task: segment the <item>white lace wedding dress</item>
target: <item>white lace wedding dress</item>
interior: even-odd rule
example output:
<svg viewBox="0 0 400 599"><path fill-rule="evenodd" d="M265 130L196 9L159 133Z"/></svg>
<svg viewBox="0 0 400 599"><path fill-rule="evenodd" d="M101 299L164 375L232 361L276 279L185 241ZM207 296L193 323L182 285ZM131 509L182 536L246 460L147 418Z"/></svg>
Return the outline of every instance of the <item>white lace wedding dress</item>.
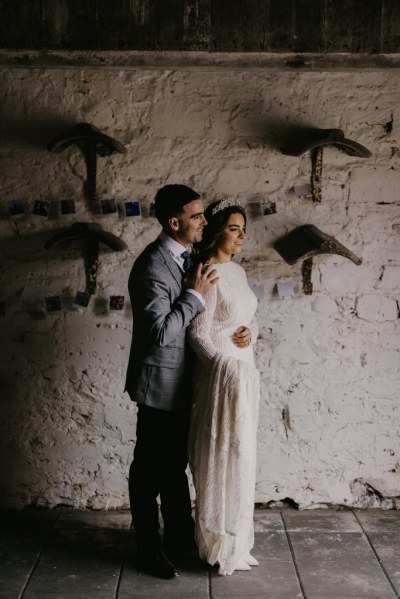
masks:
<svg viewBox="0 0 400 599"><path fill-rule="evenodd" d="M219 279L206 298L206 310L192 322L189 334L192 345L198 357L194 377L194 402L189 447L189 460L196 491L196 538L201 558L213 565L219 563L219 575L229 575L236 569L251 569L247 565L256 565L256 560L249 554L254 542L253 514L254 510L256 455L256 434L258 418L259 390L259 375L254 364L253 347L237 348L230 337L239 326L248 326L252 332L252 344L256 340L258 332L254 317L258 301L248 285L245 271L234 262L215 264Z"/></svg>

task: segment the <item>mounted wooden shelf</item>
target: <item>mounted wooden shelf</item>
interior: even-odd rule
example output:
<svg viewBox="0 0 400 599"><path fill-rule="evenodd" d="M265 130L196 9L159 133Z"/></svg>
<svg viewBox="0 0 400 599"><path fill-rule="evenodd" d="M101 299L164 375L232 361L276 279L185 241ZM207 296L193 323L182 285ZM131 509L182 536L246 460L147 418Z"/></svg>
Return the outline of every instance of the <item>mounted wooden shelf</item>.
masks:
<svg viewBox="0 0 400 599"><path fill-rule="evenodd" d="M98 225L94 223L76 222L71 227L62 230L54 234L45 244L45 249L49 249L54 245L63 245L83 240L84 246L84 255L86 275L86 291L90 294L95 294L97 283L98 255L100 242L106 245L115 251L120 251L126 248L126 244L120 238L109 232L104 230Z"/></svg>
<svg viewBox="0 0 400 599"><path fill-rule="evenodd" d="M123 153L127 152L126 148L119 142L103 133L95 127L86 123L79 123L72 129L58 136L47 145L49 151L60 153L72 145L76 144L81 151L85 159L87 171L87 177L84 188L85 197L91 201L95 201L96 195L97 155L104 156L108 156L116 152Z"/></svg>
<svg viewBox="0 0 400 599"><path fill-rule="evenodd" d="M357 265L362 264L362 259L348 249L333 237L323 232L313 225L309 224L298 227L274 243L275 249L287 263L293 265L302 260L303 290L306 295L312 294L312 287L311 276L313 260L314 257L321 254L335 254L340 255L349 259Z"/></svg>
<svg viewBox="0 0 400 599"><path fill-rule="evenodd" d="M342 150L348 154L354 156L366 158L372 155L368 149L355 141L345 138L343 131L339 129L296 128L282 149L282 153L293 156L299 156L308 151L311 152L312 169L311 180L312 197L314 202L321 202L321 188L323 155L323 147L332 145Z"/></svg>
<svg viewBox="0 0 400 599"><path fill-rule="evenodd" d="M305 128L297 131L295 136L293 136L282 151L286 155L299 156L308 151L321 147L332 145L344 151L351 156L368 157L372 155L368 149L355 141L345 138L343 131L340 129L327 129Z"/></svg>

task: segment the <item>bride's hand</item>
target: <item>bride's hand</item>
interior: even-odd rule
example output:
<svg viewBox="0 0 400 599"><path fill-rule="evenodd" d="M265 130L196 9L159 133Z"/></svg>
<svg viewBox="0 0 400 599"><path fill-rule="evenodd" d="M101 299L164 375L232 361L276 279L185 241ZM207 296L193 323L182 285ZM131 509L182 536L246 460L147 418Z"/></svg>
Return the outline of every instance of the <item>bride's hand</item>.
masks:
<svg viewBox="0 0 400 599"><path fill-rule="evenodd" d="M251 332L248 327L242 326L235 331L232 336L232 340L235 345L240 348L244 348L248 347L251 343Z"/></svg>

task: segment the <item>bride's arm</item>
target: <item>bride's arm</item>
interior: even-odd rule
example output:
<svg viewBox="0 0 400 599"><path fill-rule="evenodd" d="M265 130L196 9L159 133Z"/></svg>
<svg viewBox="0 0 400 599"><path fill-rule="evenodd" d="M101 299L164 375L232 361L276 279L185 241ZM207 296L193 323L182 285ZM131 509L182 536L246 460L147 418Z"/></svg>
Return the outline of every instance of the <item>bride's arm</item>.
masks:
<svg viewBox="0 0 400 599"><path fill-rule="evenodd" d="M215 312L217 296L217 290L216 286L213 286L204 298L205 300L205 310L193 320L189 328L189 338L190 342L202 364L209 368L212 359L217 355L217 349L212 341L210 333L213 317Z"/></svg>

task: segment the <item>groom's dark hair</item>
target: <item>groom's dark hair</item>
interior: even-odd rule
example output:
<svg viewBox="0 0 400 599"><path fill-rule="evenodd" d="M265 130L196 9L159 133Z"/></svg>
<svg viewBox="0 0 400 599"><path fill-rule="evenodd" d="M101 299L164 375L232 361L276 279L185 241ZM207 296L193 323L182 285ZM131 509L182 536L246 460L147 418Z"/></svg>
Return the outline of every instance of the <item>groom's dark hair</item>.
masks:
<svg viewBox="0 0 400 599"><path fill-rule="evenodd" d="M155 199L155 216L162 226L166 224L169 218L179 216L182 214L184 206L192 201L200 198L200 195L195 191L187 186L180 184L169 184L159 189L156 194Z"/></svg>

